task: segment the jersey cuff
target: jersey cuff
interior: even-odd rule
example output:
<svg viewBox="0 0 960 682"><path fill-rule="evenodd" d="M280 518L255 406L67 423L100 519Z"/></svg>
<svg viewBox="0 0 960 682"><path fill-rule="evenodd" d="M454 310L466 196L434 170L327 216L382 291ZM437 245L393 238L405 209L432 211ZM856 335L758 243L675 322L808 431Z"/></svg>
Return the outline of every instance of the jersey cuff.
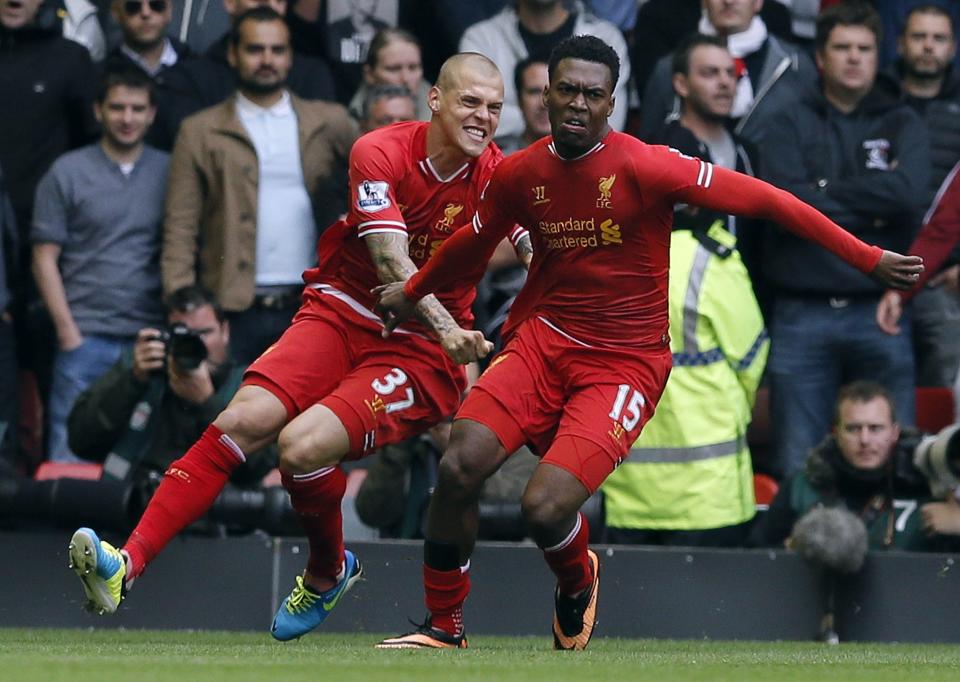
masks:
<svg viewBox="0 0 960 682"><path fill-rule="evenodd" d="M382 233L399 233L407 235L406 224L398 221L368 221L359 224L357 233L359 237L364 237L371 234Z"/></svg>

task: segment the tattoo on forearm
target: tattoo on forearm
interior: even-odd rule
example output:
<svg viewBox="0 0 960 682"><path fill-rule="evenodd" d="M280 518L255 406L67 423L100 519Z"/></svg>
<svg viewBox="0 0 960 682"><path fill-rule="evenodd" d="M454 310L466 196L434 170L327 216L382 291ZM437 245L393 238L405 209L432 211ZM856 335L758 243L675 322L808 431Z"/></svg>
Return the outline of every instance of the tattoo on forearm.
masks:
<svg viewBox="0 0 960 682"><path fill-rule="evenodd" d="M524 234L516 244L515 250L520 260L525 262L532 258L533 252L532 243L529 234Z"/></svg>
<svg viewBox="0 0 960 682"><path fill-rule="evenodd" d="M378 233L365 238L380 281L385 284L405 281L418 270L408 254L408 242L406 236L396 233ZM430 295L423 298L417 305L416 316L426 326L440 336L458 327L456 322L435 296Z"/></svg>
<svg viewBox="0 0 960 682"><path fill-rule="evenodd" d="M438 301L434 295L430 294L419 301L417 305L416 312L417 318L429 328L433 330L439 337L453 330L458 326L456 322L442 304Z"/></svg>

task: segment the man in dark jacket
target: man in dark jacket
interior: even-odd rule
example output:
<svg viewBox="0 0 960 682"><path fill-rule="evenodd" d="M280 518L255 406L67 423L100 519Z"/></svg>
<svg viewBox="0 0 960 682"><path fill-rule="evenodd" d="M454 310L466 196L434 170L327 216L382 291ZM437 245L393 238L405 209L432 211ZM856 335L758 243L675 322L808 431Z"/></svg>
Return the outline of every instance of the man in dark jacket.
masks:
<svg viewBox="0 0 960 682"><path fill-rule="evenodd" d="M220 103L233 93L237 86L236 74L229 64L227 58L230 34L228 32L210 46L204 55L182 60L167 73L158 98L168 103L158 113L156 144L162 149L171 150L181 122L188 116L200 110ZM286 85L292 93L304 99L335 100L334 82L329 68L323 61L295 52ZM223 0L229 16L234 19L253 7L268 6L282 16L286 13L287 0Z"/></svg>
<svg viewBox="0 0 960 682"><path fill-rule="evenodd" d="M0 1L0 130L0 162L7 178L7 188L21 234L21 248L30 243L25 234L30 228L36 184L54 160L68 150L84 145L95 138L97 128L92 108L97 82L96 70L85 47L62 37L62 24L51 7L40 0ZM28 262L29 252L20 254L24 265Z"/></svg>
<svg viewBox="0 0 960 682"><path fill-rule="evenodd" d="M230 332L229 323L212 293L198 286L188 286L169 296L167 320L171 328L179 330L180 341L172 337L164 341L160 329L146 328L140 331L133 349L77 398L68 420L69 442L72 450L83 459L104 462L104 478L143 480L152 472L162 473L193 444L209 423L228 403L238 388L245 368L232 360L229 347ZM234 483L256 484L276 462L275 452L266 457L250 457L234 476ZM201 341L207 357L196 356L196 340ZM194 337L193 355L186 352L192 347L182 339L186 334Z"/></svg>
<svg viewBox="0 0 960 682"><path fill-rule="evenodd" d="M904 101L919 114L926 124L930 135L932 170L924 205L926 210L931 211L940 188L947 176L960 159L960 78L952 66L957 47L953 20L946 10L934 4L924 4L913 8L908 15L898 43L899 60L893 70L894 77L898 80ZM912 309L914 345L919 385L952 387L960 365L960 309L956 286L960 267L952 257L943 269L933 275L929 285L913 299Z"/></svg>
<svg viewBox="0 0 960 682"><path fill-rule="evenodd" d="M754 177L758 176L756 152L752 145L730 131L731 113L737 81L735 63L727 48L725 40L717 36L695 34L680 43L672 58L673 88L681 103L679 118L669 122L647 141L653 144L664 144L686 154ZM737 247L750 274L759 299L761 279L761 224L735 216L723 216L727 229L737 237ZM675 213L675 223L688 229L706 231L719 216L703 210L687 207Z"/></svg>
<svg viewBox="0 0 960 682"><path fill-rule="evenodd" d="M902 250L908 246L918 226L929 175L928 135L917 114L876 85L879 18L869 4L855 0L829 8L818 19L816 57L822 72L821 87L771 118L763 162L766 179L815 207L856 236L887 249ZM828 432L831 406L841 382L859 379L877 380L890 390L903 423L911 425L914 417L913 351L906 337L883 334L872 321L882 291L875 282L843 264L827 252L778 230L765 242L764 269L776 296L771 328L772 349L768 370L771 386L772 416L778 465L785 475L801 467L808 451Z"/></svg>
<svg viewBox="0 0 960 682"><path fill-rule="evenodd" d="M816 74L809 57L794 46L768 33L768 27L759 14L764 3L757 0L703 0L703 13L698 24L689 28L704 34L718 36L724 39L737 64L737 83L731 114L736 123L735 132L758 146L762 143L770 114L789 103L801 87L814 81ZM658 61L642 93L640 138L647 140L667 122L679 116L679 99L675 97L671 81L671 58L670 54Z"/></svg>
<svg viewBox="0 0 960 682"><path fill-rule="evenodd" d="M832 434L810 452L803 470L797 472L784 482L768 511L752 529L751 544L755 546L783 546L791 535L795 522L818 505L847 508L862 519L867 529L869 548L876 549L928 550L935 548L923 532L920 506L931 497L928 483L913 467L913 455L921 436L914 430L901 431L890 394L878 384L871 382L854 382L840 390L835 407L835 423Z"/></svg>

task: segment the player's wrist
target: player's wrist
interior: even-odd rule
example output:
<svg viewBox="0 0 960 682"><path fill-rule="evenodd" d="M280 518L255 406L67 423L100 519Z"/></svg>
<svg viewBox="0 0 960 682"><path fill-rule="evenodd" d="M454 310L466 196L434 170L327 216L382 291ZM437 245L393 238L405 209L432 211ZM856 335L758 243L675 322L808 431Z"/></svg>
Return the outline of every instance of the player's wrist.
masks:
<svg viewBox="0 0 960 682"><path fill-rule="evenodd" d="M417 291L415 276L407 280L404 284L402 291L405 297L413 304L417 303L427 294Z"/></svg>

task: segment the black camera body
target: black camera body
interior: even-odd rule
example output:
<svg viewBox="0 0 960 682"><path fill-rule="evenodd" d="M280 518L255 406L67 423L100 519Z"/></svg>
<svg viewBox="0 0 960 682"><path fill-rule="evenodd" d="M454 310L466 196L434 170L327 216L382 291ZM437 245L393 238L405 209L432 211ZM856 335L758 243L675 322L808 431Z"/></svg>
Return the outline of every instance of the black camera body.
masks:
<svg viewBox="0 0 960 682"><path fill-rule="evenodd" d="M153 339L161 341L165 344L168 356L183 370L193 370L198 368L208 355L207 349L199 333L190 329L182 323L177 323L162 331Z"/></svg>

